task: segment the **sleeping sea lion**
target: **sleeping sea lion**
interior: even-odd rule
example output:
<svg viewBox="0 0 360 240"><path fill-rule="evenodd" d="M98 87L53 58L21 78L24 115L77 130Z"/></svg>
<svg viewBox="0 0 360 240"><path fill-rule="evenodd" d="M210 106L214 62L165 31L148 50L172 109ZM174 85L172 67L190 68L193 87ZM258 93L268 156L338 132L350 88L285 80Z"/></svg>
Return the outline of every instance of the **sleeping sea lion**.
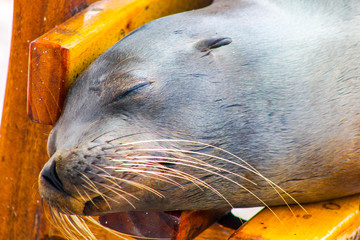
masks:
<svg viewBox="0 0 360 240"><path fill-rule="evenodd" d="M311 0L298 1L264 0L217 0L206 8L165 17L149 23L129 34L104 53L78 78L69 91L62 114L49 136L48 151L51 158L40 173L39 186L41 196L54 208L64 213L82 215L102 215L116 212L147 211L201 210L264 205L271 206L297 202L301 203L319 201L360 193L360 69L359 65L360 47L360 2L356 0L345 1Z"/></svg>

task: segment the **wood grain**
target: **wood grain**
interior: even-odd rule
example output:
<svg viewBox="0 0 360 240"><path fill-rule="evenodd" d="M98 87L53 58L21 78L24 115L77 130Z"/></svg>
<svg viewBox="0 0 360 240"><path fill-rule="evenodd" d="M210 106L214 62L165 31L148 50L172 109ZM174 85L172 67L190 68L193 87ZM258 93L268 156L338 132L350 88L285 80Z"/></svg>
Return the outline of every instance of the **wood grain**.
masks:
<svg viewBox="0 0 360 240"><path fill-rule="evenodd" d="M360 222L359 209L360 196L357 195L349 197L316 203L306 204L302 206L308 211L306 212L298 206L291 206L293 213L285 206L272 208L273 213L266 209L261 212L254 218L238 229L230 239L231 240L288 240L321 239L325 240L336 239L356 239L354 237L358 231Z"/></svg>
<svg viewBox="0 0 360 240"><path fill-rule="evenodd" d="M37 192L37 175L47 159L46 148L46 138L51 128L34 123L28 119L26 110L27 98L27 77L29 43L56 25L66 20L91 2L79 0L66 1L52 0L45 1L37 0L30 1L26 0L14 0L14 8L13 27L10 59L1 127L0 132L0 184L1 188L0 195L0 239L9 239L13 240L20 239L49 239L48 234L50 228L44 216L39 196Z"/></svg>

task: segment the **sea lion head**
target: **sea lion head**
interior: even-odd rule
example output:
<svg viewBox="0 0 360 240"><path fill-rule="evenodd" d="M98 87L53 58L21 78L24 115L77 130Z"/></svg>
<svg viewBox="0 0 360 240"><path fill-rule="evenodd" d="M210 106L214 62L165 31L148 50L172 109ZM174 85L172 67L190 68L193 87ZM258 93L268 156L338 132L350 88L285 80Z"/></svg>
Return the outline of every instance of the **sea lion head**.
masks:
<svg viewBox="0 0 360 240"><path fill-rule="evenodd" d="M210 15L204 11L187 13L157 20L135 31L120 41L98 58L75 82L68 93L63 113L50 134L48 144L50 159L40 174L39 181L41 195L53 207L65 213L83 215L97 215L127 211L167 211L193 209L197 210L265 205L277 205L295 201L310 202L353 194L360 190L357 183L359 137L358 119L359 93L350 89L359 89L358 81L346 81L359 74L353 51L360 51L351 42L356 38L350 38L342 48L355 49L330 55L319 46L330 48L343 41L329 41L322 44L324 31L336 39L348 35L332 30L331 26L320 24L322 31L314 31L301 21L296 21L267 5L260 6L261 18L252 7L246 9L242 19L234 21L226 15ZM338 64L343 57L347 59L346 64ZM338 187L345 180L348 185ZM327 92L320 88L327 86Z"/></svg>
<svg viewBox="0 0 360 240"><path fill-rule="evenodd" d="M215 60L208 60L216 50L220 58L223 53L219 49L231 46L231 37L215 36L203 39L198 36L189 37L187 30L177 29L168 33L171 37L162 40L160 35L151 40L148 35L155 35L157 22L145 26L125 38L96 60L74 83L68 94L62 115L50 134L48 145L48 152L51 157L40 175L40 194L52 205L67 213L93 215L117 211L150 210L206 209L231 205L228 199L212 182L216 182L218 178L228 179L228 184L237 183L242 176L213 163L212 155L216 154L217 159L225 163L231 155L220 149L227 142L219 137L224 136L224 128L228 124L217 119L219 113L217 109L222 100L216 87L220 85L219 79L220 71ZM201 202L204 198L209 199L207 203Z"/></svg>

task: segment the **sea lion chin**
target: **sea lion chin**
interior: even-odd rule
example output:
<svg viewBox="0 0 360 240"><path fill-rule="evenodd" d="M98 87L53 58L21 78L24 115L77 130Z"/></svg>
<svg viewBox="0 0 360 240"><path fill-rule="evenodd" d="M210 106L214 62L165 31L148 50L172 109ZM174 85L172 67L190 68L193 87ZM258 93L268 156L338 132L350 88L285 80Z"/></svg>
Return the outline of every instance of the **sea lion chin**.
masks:
<svg viewBox="0 0 360 240"><path fill-rule="evenodd" d="M319 201L359 193L360 105L360 71L358 60L360 53L360 19L358 15L359 2L329 4L325 1L293 3L233 0L235 1L216 1L207 8L166 17L147 24L121 40L102 55L78 78L69 91L62 114L49 136L48 149L51 157L39 176L40 195L52 206L65 213L84 215L99 215L122 211L148 211L201 210L264 205L271 206L297 202L301 203Z"/></svg>

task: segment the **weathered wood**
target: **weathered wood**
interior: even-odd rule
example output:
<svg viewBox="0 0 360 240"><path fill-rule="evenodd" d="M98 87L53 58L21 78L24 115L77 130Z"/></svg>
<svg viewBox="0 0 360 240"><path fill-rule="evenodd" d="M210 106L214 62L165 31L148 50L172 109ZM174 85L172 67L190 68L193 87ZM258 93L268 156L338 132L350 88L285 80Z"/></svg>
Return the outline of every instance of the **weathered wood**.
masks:
<svg viewBox="0 0 360 240"><path fill-rule="evenodd" d="M63 24L58 26L31 43L30 54L28 110L29 116L36 122L47 124L54 124L61 112L64 98L68 88L77 76L92 62L102 53L114 44L121 38L131 31L150 21L160 17L174 13L206 6L212 1L208 0L174 0L170 1L166 0L109 0L95 3Z"/></svg>
<svg viewBox="0 0 360 240"><path fill-rule="evenodd" d="M193 239L205 230L227 212L226 210L210 210L206 211L183 211L181 215L181 219L178 233L175 240L180 240ZM214 234L211 239L216 239Z"/></svg>
<svg viewBox="0 0 360 240"><path fill-rule="evenodd" d="M272 207L273 213L266 209L261 212L254 218L238 229L229 240L285 240L321 239L325 240L336 239L352 239L359 230L360 222L359 209L360 195L354 196L322 202L303 205L308 213L307 213L298 206L291 206L293 213L286 207Z"/></svg>
<svg viewBox="0 0 360 240"><path fill-rule="evenodd" d="M43 214L40 198L37 192L37 175L47 158L46 149L46 138L51 128L35 124L28 119L26 111L27 75L29 43L50 29L59 24L90 3L84 0L50 0L46 1L38 0L14 0L14 16L10 60L0 136L0 239L9 239L13 240L20 239L48 239L49 225Z"/></svg>
<svg viewBox="0 0 360 240"><path fill-rule="evenodd" d="M229 238L234 231L233 229L227 228L222 226L218 224L214 224L211 226L193 240L225 240Z"/></svg>

